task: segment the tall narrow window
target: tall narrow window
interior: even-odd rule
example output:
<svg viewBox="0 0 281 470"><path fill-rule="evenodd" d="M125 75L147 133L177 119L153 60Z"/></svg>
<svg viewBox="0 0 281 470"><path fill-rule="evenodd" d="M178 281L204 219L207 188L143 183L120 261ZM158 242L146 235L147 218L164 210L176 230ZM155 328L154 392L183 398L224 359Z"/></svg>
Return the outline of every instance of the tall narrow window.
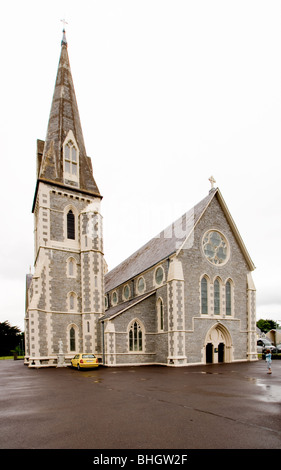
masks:
<svg viewBox="0 0 281 470"><path fill-rule="evenodd" d="M68 274L70 275L68 276L73 276L74 274L74 263L72 259L70 259L69 262L68 266L69 270Z"/></svg>
<svg viewBox="0 0 281 470"><path fill-rule="evenodd" d="M75 330L72 326L69 333L70 335L70 351L75 351L76 349L76 345Z"/></svg>
<svg viewBox="0 0 281 470"><path fill-rule="evenodd" d="M77 174L77 150L74 145L74 143L70 140L68 142L65 147L65 171L68 176L76 178Z"/></svg>
<svg viewBox="0 0 281 470"><path fill-rule="evenodd" d="M67 215L67 238L70 239L74 240L75 238L75 218L73 213L70 209Z"/></svg>
<svg viewBox="0 0 281 470"><path fill-rule="evenodd" d="M70 310L74 310L75 306L75 296L72 292L69 296L69 308Z"/></svg>
<svg viewBox="0 0 281 470"><path fill-rule="evenodd" d="M208 282L206 278L204 276L201 281L201 313L204 314L208 314Z"/></svg>
<svg viewBox="0 0 281 470"><path fill-rule="evenodd" d="M227 281L225 289L226 291L226 315L231 315L232 313L232 300L231 283L228 281Z"/></svg>
<svg viewBox="0 0 281 470"><path fill-rule="evenodd" d="M216 279L214 283L214 313L218 315L220 314L220 283L218 279Z"/></svg>
<svg viewBox="0 0 281 470"><path fill-rule="evenodd" d="M142 340L142 330L140 325L136 320L131 326L129 332L129 350L132 351L142 351L143 347Z"/></svg>
<svg viewBox="0 0 281 470"><path fill-rule="evenodd" d="M157 303L158 319L158 327L159 331L163 331L164 329L164 312L163 303L162 299L159 299Z"/></svg>

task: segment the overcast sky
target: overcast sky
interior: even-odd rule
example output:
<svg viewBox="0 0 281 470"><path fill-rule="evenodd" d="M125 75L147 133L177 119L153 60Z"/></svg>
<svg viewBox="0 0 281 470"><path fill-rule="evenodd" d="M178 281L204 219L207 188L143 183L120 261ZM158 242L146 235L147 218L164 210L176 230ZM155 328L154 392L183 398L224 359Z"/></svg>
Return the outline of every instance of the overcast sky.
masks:
<svg viewBox="0 0 281 470"><path fill-rule="evenodd" d="M0 33L1 55L1 85L0 144L2 177L1 186L2 215L1 232L1 292L0 321L9 320L11 324L24 328L25 293L25 276L33 266L33 218L31 211L36 180L36 140L45 138L60 52L63 24L59 21L65 18L68 49L87 153L92 159L95 178L103 197L105 257L110 270L207 195L210 189L209 176L214 176L252 259L256 267L253 276L257 291L257 318L268 318L281 321L281 219L280 215L281 187L280 183L281 125L281 1L237 0L81 0L1 1Z"/></svg>

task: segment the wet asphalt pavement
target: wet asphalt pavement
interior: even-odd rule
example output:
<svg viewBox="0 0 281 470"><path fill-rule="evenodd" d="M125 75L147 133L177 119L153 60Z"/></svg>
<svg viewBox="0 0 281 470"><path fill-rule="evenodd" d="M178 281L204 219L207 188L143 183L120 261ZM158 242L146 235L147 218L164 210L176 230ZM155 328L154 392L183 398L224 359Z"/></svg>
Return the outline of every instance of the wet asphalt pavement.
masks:
<svg viewBox="0 0 281 470"><path fill-rule="evenodd" d="M178 368L154 367L102 368L78 372L70 368L29 369L20 361L0 361L0 397L1 449L281 449L281 360L273 361L273 375L267 375L265 361L251 363L223 364Z"/></svg>

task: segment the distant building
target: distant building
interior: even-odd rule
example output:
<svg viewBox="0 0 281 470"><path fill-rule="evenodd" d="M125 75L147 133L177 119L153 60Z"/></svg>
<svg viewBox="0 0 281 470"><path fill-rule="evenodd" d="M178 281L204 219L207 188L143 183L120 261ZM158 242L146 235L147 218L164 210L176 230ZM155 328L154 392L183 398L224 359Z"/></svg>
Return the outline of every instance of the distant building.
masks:
<svg viewBox="0 0 281 470"><path fill-rule="evenodd" d="M37 143L37 180L33 204L35 253L34 275L27 278L27 294L25 324L26 342L26 363L31 367L56 365L60 344L67 364L76 352L94 352L106 366L153 364L176 366L222 362L257 360L256 346L255 288L251 274L255 268L219 189L214 187L214 180L210 179L212 186L209 194L179 219L109 273L104 259L101 202L102 197L93 176L91 161L86 152L70 68L66 39L64 33L46 139Z"/></svg>
<svg viewBox="0 0 281 470"><path fill-rule="evenodd" d="M281 343L281 329L272 329L266 333L266 337L274 344L276 345Z"/></svg>

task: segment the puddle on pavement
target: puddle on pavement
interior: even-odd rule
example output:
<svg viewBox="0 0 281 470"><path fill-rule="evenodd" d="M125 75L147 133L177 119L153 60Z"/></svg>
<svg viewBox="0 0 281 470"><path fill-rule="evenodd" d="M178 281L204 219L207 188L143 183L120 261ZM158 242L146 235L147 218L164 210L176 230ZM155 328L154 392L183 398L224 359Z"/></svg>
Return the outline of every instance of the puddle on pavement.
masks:
<svg viewBox="0 0 281 470"><path fill-rule="evenodd" d="M85 378L89 378L94 380L92 381L95 383L102 383L103 381L103 379L95 376L96 375L90 372L82 371L82 374L80 371L80 375Z"/></svg>
<svg viewBox="0 0 281 470"><path fill-rule="evenodd" d="M200 374L205 374L215 375L219 375L223 374L219 372L203 371L195 371L197 372L193 372L191 373ZM187 375L187 372L186 373Z"/></svg>
<svg viewBox="0 0 281 470"><path fill-rule="evenodd" d="M257 390L258 398L262 401L279 403L281 402L280 391L280 385L265 383L264 379L262 379L254 377L247 377L248 381L253 383L254 384L259 388ZM264 393L260 393L260 391L266 392Z"/></svg>

